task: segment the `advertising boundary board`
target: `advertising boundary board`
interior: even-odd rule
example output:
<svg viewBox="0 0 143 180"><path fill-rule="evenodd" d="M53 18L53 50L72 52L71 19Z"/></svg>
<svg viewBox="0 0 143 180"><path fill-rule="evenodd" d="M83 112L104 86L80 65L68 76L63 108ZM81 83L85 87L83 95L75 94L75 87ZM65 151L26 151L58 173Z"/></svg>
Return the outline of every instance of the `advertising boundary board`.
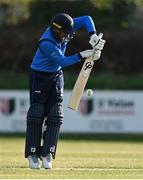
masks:
<svg viewBox="0 0 143 180"><path fill-rule="evenodd" d="M143 91L116 91L98 90L94 90L94 93L92 97L89 97L84 93L80 102L79 109L78 111L74 111L68 108L69 98L70 100L71 91L65 90L64 95L64 103L63 101L64 109L64 122L61 128L61 132L68 133L143 133ZM4 90L0 92L0 132L25 132L26 126L26 114L28 110L29 106L29 95L27 90Z"/></svg>

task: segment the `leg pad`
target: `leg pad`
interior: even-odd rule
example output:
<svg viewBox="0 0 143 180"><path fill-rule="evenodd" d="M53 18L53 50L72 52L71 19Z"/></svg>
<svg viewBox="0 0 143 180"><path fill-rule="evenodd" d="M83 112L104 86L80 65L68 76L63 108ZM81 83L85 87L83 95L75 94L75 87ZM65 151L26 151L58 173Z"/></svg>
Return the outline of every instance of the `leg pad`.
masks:
<svg viewBox="0 0 143 180"><path fill-rule="evenodd" d="M63 122L63 108L61 103L57 103L53 105L50 110L48 115L47 124L46 132L44 138L44 142L42 152L42 156L46 156L46 154L52 153L54 159L55 157L56 152L57 144L59 137L60 127Z"/></svg>
<svg viewBox="0 0 143 180"><path fill-rule="evenodd" d="M38 157L40 153L41 138L42 132L42 126L44 118L44 105L42 104L35 103L30 106L27 116L27 121L26 138L25 153L25 157L28 157L29 155L36 154Z"/></svg>

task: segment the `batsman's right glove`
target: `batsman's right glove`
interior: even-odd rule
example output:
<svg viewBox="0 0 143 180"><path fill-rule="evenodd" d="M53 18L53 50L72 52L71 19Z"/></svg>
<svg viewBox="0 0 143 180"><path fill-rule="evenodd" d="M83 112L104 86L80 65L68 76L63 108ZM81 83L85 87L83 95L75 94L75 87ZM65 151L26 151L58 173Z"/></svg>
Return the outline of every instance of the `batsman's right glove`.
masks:
<svg viewBox="0 0 143 180"><path fill-rule="evenodd" d="M100 58L101 54L101 50L93 49L89 50L86 50L79 53L82 59L83 58L90 58L94 61L98 60Z"/></svg>
<svg viewBox="0 0 143 180"><path fill-rule="evenodd" d="M93 61L96 61L100 59L101 55L101 50L94 50L91 58L92 58Z"/></svg>
<svg viewBox="0 0 143 180"><path fill-rule="evenodd" d="M88 49L90 50L86 50L79 53L81 58L88 58L92 56L93 54L93 49Z"/></svg>

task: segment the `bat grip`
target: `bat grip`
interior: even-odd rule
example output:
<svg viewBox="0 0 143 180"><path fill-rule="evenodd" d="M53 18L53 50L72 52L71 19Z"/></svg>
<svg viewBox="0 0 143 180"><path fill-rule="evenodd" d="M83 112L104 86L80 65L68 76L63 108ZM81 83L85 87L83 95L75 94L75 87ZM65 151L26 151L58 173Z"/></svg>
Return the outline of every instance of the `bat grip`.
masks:
<svg viewBox="0 0 143 180"><path fill-rule="evenodd" d="M103 36L103 33L101 33L98 35L98 36L100 40Z"/></svg>

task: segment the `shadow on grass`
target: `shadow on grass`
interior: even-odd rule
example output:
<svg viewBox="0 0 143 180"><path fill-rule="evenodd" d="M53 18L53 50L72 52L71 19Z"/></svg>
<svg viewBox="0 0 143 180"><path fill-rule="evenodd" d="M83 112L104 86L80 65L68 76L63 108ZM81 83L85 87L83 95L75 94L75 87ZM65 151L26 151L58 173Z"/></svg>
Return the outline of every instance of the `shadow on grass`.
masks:
<svg viewBox="0 0 143 180"><path fill-rule="evenodd" d="M60 136L60 140L66 140L70 141L71 140L82 141L86 140L93 141L114 141L118 142L122 141L135 142L143 142L143 134L105 134L87 133L89 134L81 133L77 134L73 133L61 133ZM25 138L25 134L23 133L0 133L0 138Z"/></svg>

